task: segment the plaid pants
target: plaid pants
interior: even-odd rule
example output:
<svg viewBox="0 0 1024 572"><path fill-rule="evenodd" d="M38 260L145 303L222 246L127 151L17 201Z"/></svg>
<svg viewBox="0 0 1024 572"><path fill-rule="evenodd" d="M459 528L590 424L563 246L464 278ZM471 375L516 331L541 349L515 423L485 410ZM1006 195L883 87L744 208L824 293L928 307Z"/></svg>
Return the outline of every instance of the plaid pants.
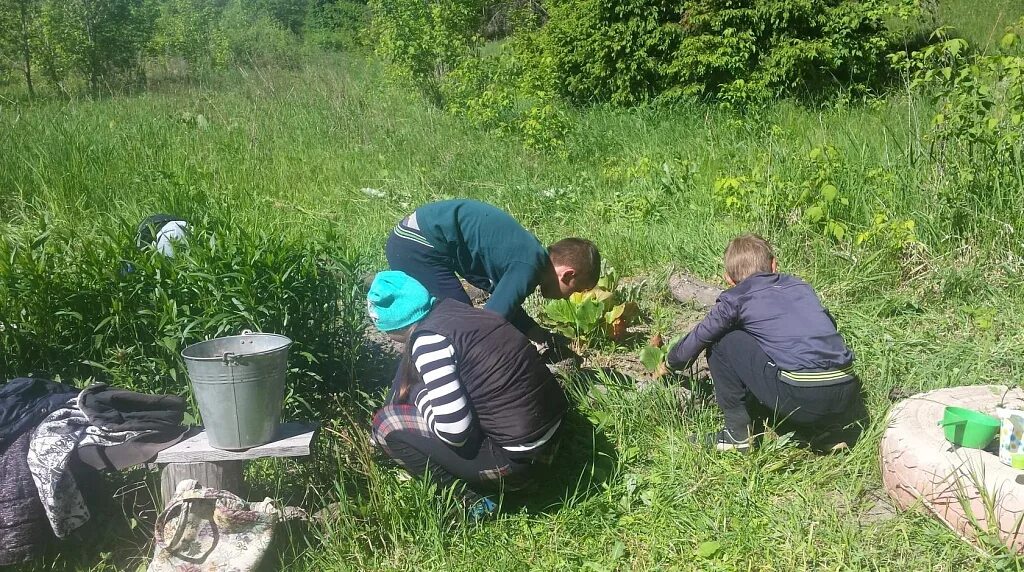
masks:
<svg viewBox="0 0 1024 572"><path fill-rule="evenodd" d="M511 458L508 452L486 437L477 445L454 448L449 446L432 433L417 409L412 404L391 404L380 409L373 418L373 440L393 459L400 463L414 476L421 477L428 473L439 485L449 486L463 480L469 486L493 489L517 490L531 486L538 474L552 463L558 451L557 435L539 451L535 452L528 458Z"/></svg>

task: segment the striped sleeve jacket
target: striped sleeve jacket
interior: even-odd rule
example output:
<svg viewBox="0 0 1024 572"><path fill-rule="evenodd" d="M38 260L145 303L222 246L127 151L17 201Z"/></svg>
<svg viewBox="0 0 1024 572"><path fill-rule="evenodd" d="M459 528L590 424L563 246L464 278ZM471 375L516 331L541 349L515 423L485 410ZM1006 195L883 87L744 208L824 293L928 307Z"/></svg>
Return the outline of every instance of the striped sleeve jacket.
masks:
<svg viewBox="0 0 1024 572"><path fill-rule="evenodd" d="M454 349L448 339L438 334L428 334L416 337L413 343L412 354L413 362L423 381L424 387L415 397L415 404L433 432L443 441L458 448L465 444L474 429L474 420L464 388L459 379L454 354Z"/></svg>

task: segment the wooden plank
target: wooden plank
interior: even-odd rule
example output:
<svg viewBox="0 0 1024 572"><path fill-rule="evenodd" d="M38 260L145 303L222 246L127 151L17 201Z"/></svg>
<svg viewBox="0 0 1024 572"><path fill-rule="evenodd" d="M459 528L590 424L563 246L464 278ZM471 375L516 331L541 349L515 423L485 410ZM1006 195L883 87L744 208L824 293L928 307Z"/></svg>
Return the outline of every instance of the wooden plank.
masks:
<svg viewBox="0 0 1024 572"><path fill-rule="evenodd" d="M202 429L194 435L158 453L155 460L159 464L246 460L267 457L296 457L309 455L314 441L318 433L319 425L315 423L299 422L291 422L280 425L278 432L278 437L273 441L264 445L240 451L231 451L213 448L209 443L206 432Z"/></svg>
<svg viewBox="0 0 1024 572"><path fill-rule="evenodd" d="M172 498L179 482L188 479L195 479L200 486L230 491L236 494L242 495L243 481L243 473L245 461L225 461L221 462L171 463L163 466L161 472L161 507L166 506L167 502Z"/></svg>

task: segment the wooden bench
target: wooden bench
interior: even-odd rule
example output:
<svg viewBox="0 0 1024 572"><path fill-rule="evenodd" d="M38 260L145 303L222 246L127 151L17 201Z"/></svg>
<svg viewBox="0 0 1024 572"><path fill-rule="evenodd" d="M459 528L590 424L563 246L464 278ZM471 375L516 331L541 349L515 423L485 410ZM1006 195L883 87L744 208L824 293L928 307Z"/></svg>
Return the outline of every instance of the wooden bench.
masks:
<svg viewBox="0 0 1024 572"><path fill-rule="evenodd" d="M275 440L260 446L238 451L223 450L210 446L206 431L201 428L194 429L192 434L178 443L158 453L155 459L161 470L161 507L172 497L179 482L188 479L195 479L201 486L226 490L237 494L242 491L243 471L247 460L270 457L280 458L308 456L312 451L319 429L319 424L304 422L288 422L280 425Z"/></svg>

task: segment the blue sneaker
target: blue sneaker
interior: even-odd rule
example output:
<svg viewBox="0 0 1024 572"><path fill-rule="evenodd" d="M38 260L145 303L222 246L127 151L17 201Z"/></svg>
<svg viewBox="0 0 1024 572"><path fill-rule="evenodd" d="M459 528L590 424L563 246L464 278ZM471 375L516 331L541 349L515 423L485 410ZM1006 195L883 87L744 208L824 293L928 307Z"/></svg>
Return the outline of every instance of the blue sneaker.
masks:
<svg viewBox="0 0 1024 572"><path fill-rule="evenodd" d="M481 497L481 498L468 507L467 512L467 517L470 522L476 523L484 521L494 517L497 512L497 504L488 497Z"/></svg>

